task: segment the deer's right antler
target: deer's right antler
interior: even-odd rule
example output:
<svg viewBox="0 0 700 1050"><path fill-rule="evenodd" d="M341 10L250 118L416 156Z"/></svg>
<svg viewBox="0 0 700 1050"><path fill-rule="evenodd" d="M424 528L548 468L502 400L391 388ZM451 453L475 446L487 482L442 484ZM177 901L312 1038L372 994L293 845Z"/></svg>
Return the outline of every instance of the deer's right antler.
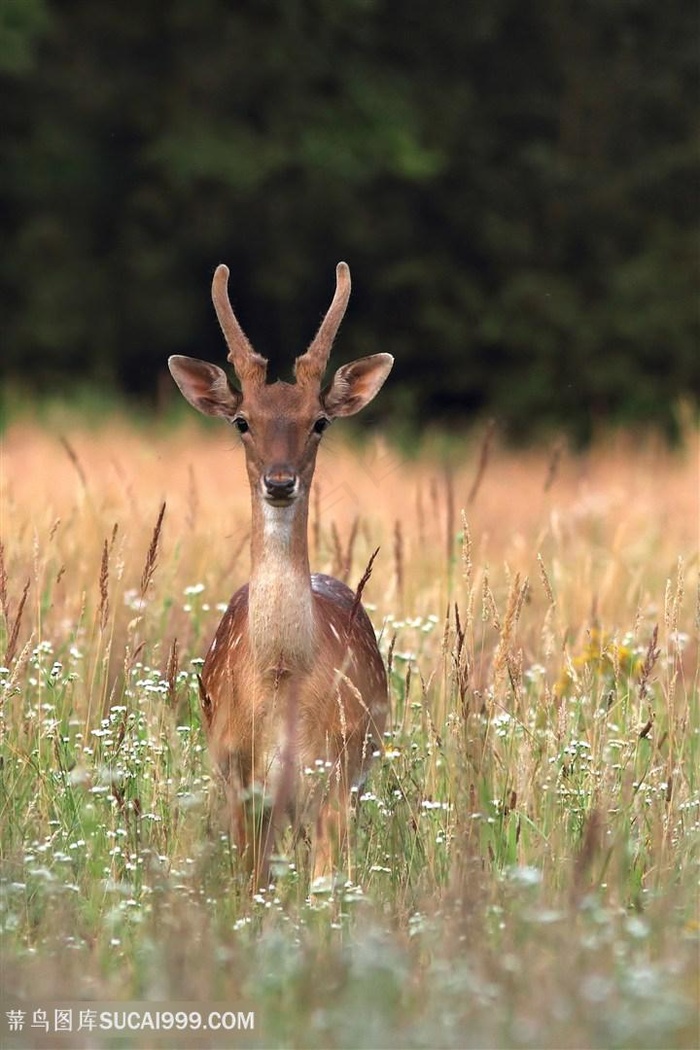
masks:
<svg viewBox="0 0 700 1050"><path fill-rule="evenodd" d="M241 383L264 384L266 376L267 360L253 350L234 313L228 294L229 268L221 263L216 269L212 284L212 298L218 319L229 349L228 360L232 363L237 376Z"/></svg>

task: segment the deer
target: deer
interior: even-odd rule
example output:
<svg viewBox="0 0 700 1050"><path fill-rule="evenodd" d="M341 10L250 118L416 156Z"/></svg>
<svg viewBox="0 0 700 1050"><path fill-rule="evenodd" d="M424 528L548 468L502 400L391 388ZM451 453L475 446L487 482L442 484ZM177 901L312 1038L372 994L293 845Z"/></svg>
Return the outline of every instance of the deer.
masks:
<svg viewBox="0 0 700 1050"><path fill-rule="evenodd" d="M238 387L218 365L176 354L168 359L169 370L184 398L202 414L221 418L235 428L243 446L251 496L250 580L234 593L211 642L198 679L201 709L212 764L223 777L231 838L251 880L260 887L269 884L272 847L288 827L308 829L313 887L333 876L348 844L348 820L353 791L361 789L374 756L380 754L389 705L386 671L372 623L360 600L362 584L356 592L335 577L310 571L308 537L310 491L321 437L335 419L354 415L372 401L390 373L394 358L383 352L340 366L327 386L322 386L333 342L346 310L351 290L350 268L339 262L332 302L307 350L294 360L294 382L267 382L267 360L253 349L234 313L228 293L229 269L222 263L215 269L211 295ZM328 775L309 775L320 769Z"/></svg>

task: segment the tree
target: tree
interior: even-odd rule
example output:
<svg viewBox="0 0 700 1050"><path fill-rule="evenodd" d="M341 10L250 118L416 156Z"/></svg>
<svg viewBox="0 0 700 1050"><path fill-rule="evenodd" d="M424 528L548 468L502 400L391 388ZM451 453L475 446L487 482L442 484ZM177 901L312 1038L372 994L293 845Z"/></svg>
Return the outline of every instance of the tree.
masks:
<svg viewBox="0 0 700 1050"><path fill-rule="evenodd" d="M26 0L0 30L1 228L6 251L0 265L0 299L6 319L1 374L27 377L41 386L77 374L133 392L153 391L169 352L221 358L221 343L207 295L213 267L223 259L232 268L232 294L249 335L283 375L309 338L331 293L335 261L347 257L355 279L353 301L337 351L342 357L388 349L397 357L396 375L384 403L414 419L494 413L519 437L562 424L584 440L599 421L654 421L672 431L678 399L700 391L697 355L697 257L691 235L696 212L694 126L697 87L695 10L685 2L661 9L651 1L523 4L512 0L476 0L467 9L381 0L223 2L144 4L133 10L94 0Z"/></svg>

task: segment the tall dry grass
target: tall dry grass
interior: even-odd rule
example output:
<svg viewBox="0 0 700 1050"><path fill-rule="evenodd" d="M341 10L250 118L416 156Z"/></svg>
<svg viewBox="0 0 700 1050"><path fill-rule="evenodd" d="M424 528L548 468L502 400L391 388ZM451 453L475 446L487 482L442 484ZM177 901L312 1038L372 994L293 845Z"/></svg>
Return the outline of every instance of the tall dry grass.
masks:
<svg viewBox="0 0 700 1050"><path fill-rule="evenodd" d="M195 671L227 599L248 574L249 498L242 453L228 431L185 426L166 432L113 420L96 430L16 424L4 435L0 455L0 694L2 698L2 892L4 983L13 996L228 1000L256 1010L255 1046L693 1046L696 1040L700 730L698 703L698 445L693 435L684 454L619 436L576 458L560 444L545 452L506 452L490 431L477 441L429 442L422 456L408 459L379 438L351 450L333 430L321 450L309 520L312 566L358 584L374 548L381 548L364 592L390 671L393 716L386 749L358 803L344 880L325 899L309 901L303 848L279 860L276 887L249 900L223 830L219 785L211 778L198 713Z"/></svg>

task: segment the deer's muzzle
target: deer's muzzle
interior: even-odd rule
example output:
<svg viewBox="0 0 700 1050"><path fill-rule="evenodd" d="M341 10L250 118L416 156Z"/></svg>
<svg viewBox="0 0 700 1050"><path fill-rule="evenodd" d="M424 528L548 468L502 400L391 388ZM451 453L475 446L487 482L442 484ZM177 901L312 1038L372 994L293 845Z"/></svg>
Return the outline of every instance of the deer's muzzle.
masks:
<svg viewBox="0 0 700 1050"><path fill-rule="evenodd" d="M298 473L287 467L275 467L264 474L263 481L263 493L266 499L274 503L287 503L294 499L298 493L299 483Z"/></svg>

